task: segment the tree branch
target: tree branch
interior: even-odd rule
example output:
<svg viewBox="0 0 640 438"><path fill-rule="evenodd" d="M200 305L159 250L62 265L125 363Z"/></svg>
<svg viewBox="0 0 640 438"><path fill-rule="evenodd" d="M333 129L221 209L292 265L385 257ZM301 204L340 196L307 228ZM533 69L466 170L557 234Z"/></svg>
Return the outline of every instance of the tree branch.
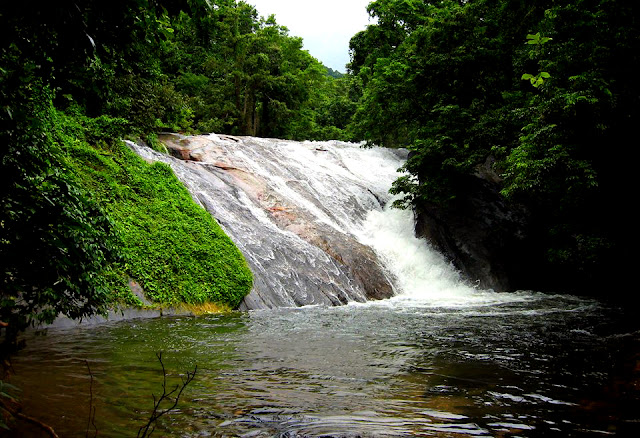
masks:
<svg viewBox="0 0 640 438"><path fill-rule="evenodd" d="M186 377L181 377L182 385L176 385L171 391L167 392L167 375L164 364L162 360L162 352L156 353L156 355L161 365L163 374L163 381L162 385L163 391L162 395L158 398L156 398L155 394L152 394L154 401L154 408L146 424L139 429L137 436L139 438L149 437L155 429L155 426L158 419L172 410L176 407L183 392L187 386L195 377L197 370L197 364L192 372L187 372ZM160 404L166 400L173 403L168 409L160 410ZM171 396L178 391L174 398Z"/></svg>

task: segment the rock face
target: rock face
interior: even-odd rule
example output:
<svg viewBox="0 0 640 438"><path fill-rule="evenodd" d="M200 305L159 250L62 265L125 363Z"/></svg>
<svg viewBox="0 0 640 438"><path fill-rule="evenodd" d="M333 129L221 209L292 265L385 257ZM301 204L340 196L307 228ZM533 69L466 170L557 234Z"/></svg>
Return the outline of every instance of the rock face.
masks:
<svg viewBox="0 0 640 438"><path fill-rule="evenodd" d="M394 294L393 279L381 265L375 252L357 239L356 225L371 209L380 209L389 199L388 189L397 175L393 172L381 178L364 166L365 172L354 176L344 151L357 154L356 160L367 160L366 152L359 148L343 149L345 145L302 143L221 135L187 137L173 134L158 137L181 164L170 163L199 203L209 210L241 249L254 273L254 290L244 299L241 309L253 309L316 304L337 305L352 301L387 298ZM500 181L488 162L462 181L465 195L446 208L426 204L416 212L415 235L426 239L451 262L460 273L479 288L506 291L527 287L529 274L523 271L532 265L527 247L528 214L523 208L509 204L499 193ZM397 151L387 151L390 155L382 159L395 171L407 156L393 156Z"/></svg>
<svg viewBox="0 0 640 438"><path fill-rule="evenodd" d="M509 205L499 193L497 176L486 170L467 177L464 183L466 196L458 198L448 209L426 204L416 215L416 234L429 240L444 254L465 277L483 289L492 289L496 291L509 291L522 288L524 275L523 269L527 266L525 245L527 234L527 213L522 207Z"/></svg>
<svg viewBox="0 0 640 438"><path fill-rule="evenodd" d="M197 201L214 216L243 253L254 275L254 288L241 305L240 309L251 309L311 305L338 305L353 301L388 298L395 293L390 278L372 249L358 240L358 227L371 209L380 209L389 198L388 189L404 159L397 151L374 151L336 142L319 144L216 135L187 137L175 134L166 134L158 136L173 157L163 156L143 147L136 152L147 159L167 161ZM367 160L379 167L378 174L366 167Z"/></svg>

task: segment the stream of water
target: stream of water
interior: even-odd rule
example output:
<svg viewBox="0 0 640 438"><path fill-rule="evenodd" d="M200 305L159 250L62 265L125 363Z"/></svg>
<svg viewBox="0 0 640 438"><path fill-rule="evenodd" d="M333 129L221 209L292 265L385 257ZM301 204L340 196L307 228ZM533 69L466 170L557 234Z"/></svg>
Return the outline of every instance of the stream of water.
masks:
<svg viewBox="0 0 640 438"><path fill-rule="evenodd" d="M214 139L220 147L216 165L209 165L204 177L201 163L186 164L143 150L144 156L169 162L198 200L214 214L243 251L260 283L261 293L245 303L258 309L221 315L143 319L106 323L92 327L49 329L45 337L28 333L27 346L13 361L12 383L22 388L23 411L52 425L61 437L117 437L134 436L150 415L154 399L162 394L163 372L155 353L162 351L168 390L181 383L181 376L197 367L196 377L183 393L178 406L158 421L154 437L438 437L640 436L640 323L631 309L621 309L586 298L530 292L500 293L470 287L425 241L413 238L411 212L381 207L392 200L386 192L402 159L397 154L342 144L303 144L251 139ZM396 293L391 299L366 301L350 273L301 238L318 232L338 233L374 250ZM330 306L342 288L350 288L341 299L348 305ZM292 308L305 298L313 305ZM331 285L330 291L318 294L313 290ZM283 210L296 216L277 217ZM263 160L270 153L275 161Z"/></svg>

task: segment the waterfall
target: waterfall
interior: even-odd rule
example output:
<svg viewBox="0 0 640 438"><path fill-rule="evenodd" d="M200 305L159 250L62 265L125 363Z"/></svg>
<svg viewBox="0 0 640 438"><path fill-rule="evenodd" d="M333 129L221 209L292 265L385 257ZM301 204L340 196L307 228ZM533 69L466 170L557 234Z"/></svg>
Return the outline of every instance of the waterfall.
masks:
<svg viewBox="0 0 640 438"><path fill-rule="evenodd" d="M458 298L467 302L477 291L463 283L449 264L424 241L413 237L413 217L411 212L388 208L392 199L388 191L407 155L407 151L381 148L364 148L356 144L340 142L300 142L257 138L214 135L187 137L175 134L168 134L160 137L178 159L129 142L129 146L145 159L168 163L196 201L211 213L243 253L254 275L254 288L240 307L246 309L315 305L336 305L382 298L440 301L453 302Z"/></svg>
<svg viewBox="0 0 640 438"><path fill-rule="evenodd" d="M416 238L413 228L414 218L412 211L392 208L388 204L385 208L369 211L359 236L362 242L372 247L394 277L395 288L399 293L385 303L395 306L408 304L412 307L449 307L488 306L496 304L521 302L543 298L543 294L523 291L508 293L479 289L468 283L444 256L436 250L424 239Z"/></svg>

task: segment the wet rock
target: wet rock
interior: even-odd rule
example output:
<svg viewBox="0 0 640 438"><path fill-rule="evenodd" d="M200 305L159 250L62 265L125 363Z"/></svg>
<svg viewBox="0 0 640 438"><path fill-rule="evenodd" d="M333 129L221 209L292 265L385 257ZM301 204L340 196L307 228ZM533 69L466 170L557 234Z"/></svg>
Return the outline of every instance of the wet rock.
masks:
<svg viewBox="0 0 640 438"><path fill-rule="evenodd" d="M350 277L364 292L367 299L372 300L384 299L393 296L394 292L387 274L381 266L376 253L369 247L360 243L351 236L340 235L336 236L331 233L328 233L310 242L322 250L347 269Z"/></svg>
<svg viewBox="0 0 640 438"><path fill-rule="evenodd" d="M240 309L251 309L311 305L341 305L351 301L389 298L394 292L390 280L373 250L359 242L355 236L342 228L346 222L362 220L369 209L380 209L388 198L388 185L383 191L360 184L341 160L340 152L329 145L318 146L284 141L213 135L188 137L177 134L163 134L158 137L176 159L183 160L181 165L164 156L159 158L169 162L197 201L213 215L242 251L254 275L254 288L241 304ZM312 162L320 153L323 166L317 169L310 162L290 160L287 154L299 154ZM396 156L392 165L395 172L401 158ZM339 203L332 202L339 197Z"/></svg>
<svg viewBox="0 0 640 438"><path fill-rule="evenodd" d="M427 239L452 262L455 267L471 282L484 289L492 289L498 291L508 291L520 288L523 283L524 271L529 265L526 260L527 256L525 245L527 233L527 212L520 206L509 204L499 193L500 187L496 175L484 168L483 171L468 177L463 183L465 187L464 195L446 208L428 204L423 206L416 216L416 235Z"/></svg>

